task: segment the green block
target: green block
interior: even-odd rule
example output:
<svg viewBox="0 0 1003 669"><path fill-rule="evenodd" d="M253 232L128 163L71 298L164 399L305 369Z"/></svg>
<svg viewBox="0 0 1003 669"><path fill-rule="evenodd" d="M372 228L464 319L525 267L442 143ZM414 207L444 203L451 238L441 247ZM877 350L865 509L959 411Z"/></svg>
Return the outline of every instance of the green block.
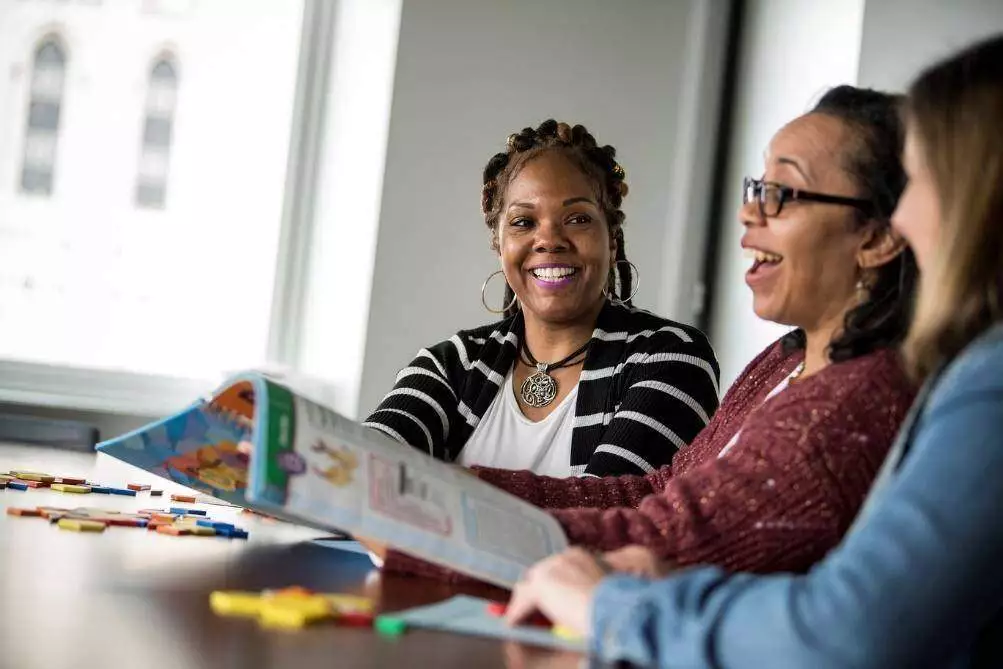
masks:
<svg viewBox="0 0 1003 669"><path fill-rule="evenodd" d="M386 636L398 636L404 633L407 628L407 623L403 620L392 616L382 615L376 618L374 625L375 630L380 634Z"/></svg>

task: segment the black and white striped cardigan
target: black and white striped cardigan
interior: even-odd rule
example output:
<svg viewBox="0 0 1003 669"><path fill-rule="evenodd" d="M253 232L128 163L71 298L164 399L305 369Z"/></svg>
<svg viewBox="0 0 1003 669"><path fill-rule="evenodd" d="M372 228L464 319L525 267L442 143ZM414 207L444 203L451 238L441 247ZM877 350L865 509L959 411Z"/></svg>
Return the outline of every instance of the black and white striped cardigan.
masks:
<svg viewBox="0 0 1003 669"><path fill-rule="evenodd" d="M658 317L646 311L606 303L598 318L580 378L572 437L570 468L573 475L606 476L647 473L670 462L676 451L689 443L709 421L718 404L719 366L706 336L697 329ZM364 424L442 460L453 462L492 403L517 356L524 325L521 313L500 322L456 334L448 340L419 351L415 359L397 374L395 386Z"/></svg>

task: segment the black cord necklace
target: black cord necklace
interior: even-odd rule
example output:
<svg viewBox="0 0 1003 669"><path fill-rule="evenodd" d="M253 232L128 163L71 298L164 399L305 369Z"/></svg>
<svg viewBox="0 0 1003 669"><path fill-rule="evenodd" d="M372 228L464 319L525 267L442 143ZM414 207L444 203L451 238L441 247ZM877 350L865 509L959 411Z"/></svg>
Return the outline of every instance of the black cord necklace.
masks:
<svg viewBox="0 0 1003 669"><path fill-rule="evenodd" d="M547 372L578 363L572 361L588 349L591 339L560 361L553 363L541 363L535 359L524 341L520 345L520 357L524 363L531 367L535 367L537 371L530 375L522 384L520 390L520 396L527 405L534 408L545 407L552 403L557 396L558 388L558 382ZM522 358L522 354L526 357Z"/></svg>

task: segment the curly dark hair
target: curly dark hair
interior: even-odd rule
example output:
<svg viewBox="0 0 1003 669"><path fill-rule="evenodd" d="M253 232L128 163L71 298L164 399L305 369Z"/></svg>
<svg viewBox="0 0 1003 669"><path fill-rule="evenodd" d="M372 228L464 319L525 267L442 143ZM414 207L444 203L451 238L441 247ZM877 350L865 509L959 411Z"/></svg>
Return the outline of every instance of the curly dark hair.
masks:
<svg viewBox="0 0 1003 669"><path fill-rule="evenodd" d="M481 205L486 224L491 231L493 248L498 249L498 224L503 197L509 183L527 162L545 152L559 151L577 165L593 185L598 204L606 219L612 236L617 245L616 262L610 269L607 287L609 293L625 301L632 291L630 270L620 271L626 262L625 247L622 228L625 216L620 207L628 191L623 168L615 161L616 149L610 145L600 146L584 126L568 124L551 119L543 122L536 129L528 127L508 137L506 151L495 154L484 167ZM504 304L512 303L514 296L511 287L506 284ZM507 317L516 314L518 307L514 305L503 314ZM615 290L618 279L620 288Z"/></svg>
<svg viewBox="0 0 1003 669"><path fill-rule="evenodd" d="M856 137L843 151L844 168L862 191L861 197L871 202L870 211L857 210L858 226L873 225L880 231L890 228L890 219L908 180L900 160L905 135L901 115L902 96L845 85L830 89L810 111L840 119ZM829 345L829 358L834 362L848 360L882 348L897 346L903 341L908 331L918 279L918 270L913 252L906 247L899 255L876 270L873 283L868 288L868 298L845 314L843 328ZM787 351L805 347L805 333L798 328L785 336L782 343Z"/></svg>

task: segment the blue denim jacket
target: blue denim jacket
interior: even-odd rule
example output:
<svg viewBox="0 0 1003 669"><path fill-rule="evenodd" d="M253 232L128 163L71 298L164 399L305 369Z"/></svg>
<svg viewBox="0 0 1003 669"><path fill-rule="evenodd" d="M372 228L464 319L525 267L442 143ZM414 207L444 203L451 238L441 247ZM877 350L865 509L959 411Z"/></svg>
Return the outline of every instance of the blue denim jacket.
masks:
<svg viewBox="0 0 1003 669"><path fill-rule="evenodd" d="M591 650L597 658L626 661L640 666L751 669L792 667L869 669L936 667L1003 667L1003 326L996 326L971 345L927 388L889 458L887 475L879 480L856 524L838 547L806 575L730 575L717 568L698 568L656 582L625 576L608 577L600 584L593 604Z"/></svg>

